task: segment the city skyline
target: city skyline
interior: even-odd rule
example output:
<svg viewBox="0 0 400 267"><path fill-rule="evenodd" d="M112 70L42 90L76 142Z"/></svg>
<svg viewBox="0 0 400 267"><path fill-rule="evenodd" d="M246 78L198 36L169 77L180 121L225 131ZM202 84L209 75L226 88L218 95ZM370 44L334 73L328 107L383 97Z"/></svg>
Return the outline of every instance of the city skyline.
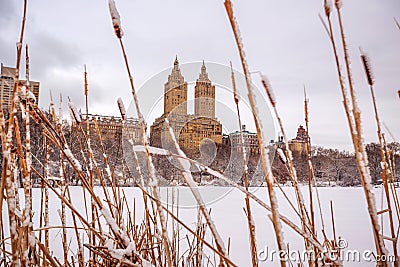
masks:
<svg viewBox="0 0 400 267"><path fill-rule="evenodd" d="M323 12L323 1L308 3L251 1L246 3L234 2L249 65L252 71L261 71L269 77L278 102L278 109L282 116L289 139L295 137L298 126L303 123L303 85L305 85L310 102L310 134L313 144L342 149L352 150L348 127L346 123L329 41L317 14ZM107 3L70 1L66 3L52 3L39 1L28 3L28 15L25 41L30 45L31 69L31 78L41 82L41 94L39 103L45 108L48 102L50 88L55 96L61 91L65 99L68 94L77 106L83 106L83 65L87 64L88 69L90 104L90 113L117 114L116 99L121 96L126 104L131 100L129 84L109 17ZM169 67L177 53L182 63L203 60L228 65L231 60L235 68L240 70L239 60L229 23L226 19L223 2L205 1L198 3L187 3L183 1L173 1L169 3L160 3L156 11L149 3L133 3L129 1L117 1L121 16L127 50L137 89L155 74ZM345 29L348 42L358 99L362 114L365 142L376 142L376 129L373 117L373 110L368 88L359 57L359 45L369 54L376 82L376 94L381 117L398 141L400 130L399 118L400 104L397 94L400 84L398 80L400 55L398 49L400 42L400 33L392 17L400 18L400 4L395 0L379 3L373 0L344 2L343 11ZM18 39L23 4L12 1L0 1L0 61L7 66L15 65L15 43ZM252 121L252 117L245 117L245 125ZM159 94L163 88L154 88ZM254 76L254 82L259 83L258 77ZM384 127L388 140L392 140ZM151 105L142 100L142 105ZM209 14L206 18L201 14Z"/></svg>

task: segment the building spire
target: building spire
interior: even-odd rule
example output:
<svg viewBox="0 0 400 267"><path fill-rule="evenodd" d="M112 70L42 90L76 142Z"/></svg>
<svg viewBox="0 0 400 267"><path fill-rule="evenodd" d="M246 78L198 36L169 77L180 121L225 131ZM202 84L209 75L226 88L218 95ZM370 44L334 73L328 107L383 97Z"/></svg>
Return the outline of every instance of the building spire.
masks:
<svg viewBox="0 0 400 267"><path fill-rule="evenodd" d="M175 62L174 60L174 66L179 65L178 59L176 54Z"/></svg>
<svg viewBox="0 0 400 267"><path fill-rule="evenodd" d="M199 76L198 81L209 82L211 82L209 78L208 79L208 74L206 70L206 65L205 67L204 59L201 67L201 71Z"/></svg>
<svg viewBox="0 0 400 267"><path fill-rule="evenodd" d="M172 88L179 85L184 83L184 78L181 73L179 66L179 62L176 54L176 57L174 61L174 65L171 73L168 77L168 82L171 86L171 88Z"/></svg>

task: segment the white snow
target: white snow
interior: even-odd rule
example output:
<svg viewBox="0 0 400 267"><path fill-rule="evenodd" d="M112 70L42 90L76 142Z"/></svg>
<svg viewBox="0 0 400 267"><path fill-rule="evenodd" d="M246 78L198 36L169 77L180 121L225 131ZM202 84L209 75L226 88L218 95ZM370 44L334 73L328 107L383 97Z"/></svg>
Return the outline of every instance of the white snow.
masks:
<svg viewBox="0 0 400 267"><path fill-rule="evenodd" d="M75 157L72 153L68 146L66 145L63 151L64 151L65 155L72 161L74 166L77 170L82 171L82 168L80 162Z"/></svg>
<svg viewBox="0 0 400 267"><path fill-rule="evenodd" d="M162 155L169 155L171 154L168 150L156 147L149 146L149 152L153 154ZM145 147L142 145L133 145L132 147L135 152L145 152ZM131 143L132 145L133 143L133 141L129 140Z"/></svg>
<svg viewBox="0 0 400 267"><path fill-rule="evenodd" d="M121 25L120 16L116 7L115 2L114 0L109 0L109 9L112 20L113 26L116 31L116 33L118 37L119 38L123 36L123 33ZM117 33L117 29L118 29L119 35L119 37Z"/></svg>
<svg viewBox="0 0 400 267"><path fill-rule="evenodd" d="M28 91L28 95L29 101L34 102L36 102L36 98L34 94L30 91Z"/></svg>
<svg viewBox="0 0 400 267"><path fill-rule="evenodd" d="M333 238L330 216L330 200L334 201L336 235L347 241L348 246L344 251L375 251L375 245L363 190L361 187L345 188L337 187L333 188L318 188L325 221L325 229L328 239ZM227 239L231 238L230 249L231 260L239 266L251 266L251 259L247 225L247 219L243 211L244 201L243 193L229 187L198 187L199 192L203 198L208 209L211 209L211 216L217 226L222 239L227 245ZM256 226L257 248L258 252L267 250L269 257L260 261L259 267L272 266L281 266L275 257L272 262L270 252L277 249L272 225L267 216L268 212L252 201L252 214ZM171 190L178 192L180 199L179 218L191 226L197 221L197 214L196 201L188 187L160 188L162 202L166 204L168 195L170 205ZM143 217L144 205L142 199L142 194L140 188L124 188L128 203L133 203L133 199L136 199L136 218L137 224ZM285 240L289 243L291 251L298 250L302 251L304 247L303 239L287 226L283 224L283 230L285 234ZM61 203L51 191L49 197L49 224L53 226L61 226L61 221L57 213ZM50 230L50 245L53 255L62 260L62 245L59 238L59 229ZM82 188L70 186L71 199L79 211L84 215L84 204L82 192ZM40 188L33 188L34 230L39 227L40 207ZM293 220L297 218L284 198L281 192L276 191L279 202L281 212ZM262 187L260 188L250 188L251 192L269 204L267 189ZM375 262L364 261L362 257L360 261L345 261L343 266L375 266ZM70 245L72 253L76 253L75 230L68 229L68 240L72 240ZM9 234L8 223L7 205L4 205L2 214L7 236ZM292 187L282 188L291 200L295 200L295 194ZM373 188L376 199L380 200L383 192L381 188ZM101 200L105 198L101 187L96 187L95 192ZM389 221L384 219L384 235L389 235ZM308 192L306 187L300 187L308 205ZM316 212L315 216L317 229L321 229L321 220ZM72 218L67 210L67 225L72 226ZM21 206L24 202L23 192L20 188ZM211 242L211 236L208 230L205 239ZM186 239L180 244L182 250L186 249L185 245ZM314 201L314 211L318 210L316 201ZM85 257L89 255L88 249L84 249ZM30 237L30 244L33 244L34 238ZM143 263L143 266L152 266L147 263ZM204 253L211 254L206 248ZM386 246L391 250L391 245ZM90 206L90 200L86 201ZM394 255L391 251L388 255ZM400 189L396 189L399 194Z"/></svg>
<svg viewBox="0 0 400 267"><path fill-rule="evenodd" d="M110 179L112 178L111 171L109 166L108 165L105 169L107 174Z"/></svg>
<svg viewBox="0 0 400 267"><path fill-rule="evenodd" d="M332 9L332 4L331 0L326 0L324 5L326 12L330 13Z"/></svg>
<svg viewBox="0 0 400 267"><path fill-rule="evenodd" d="M385 164L382 160L380 163L382 170L386 169L385 168Z"/></svg>
<svg viewBox="0 0 400 267"><path fill-rule="evenodd" d="M37 242L34 232L30 232L30 234L28 236L28 240L31 247L34 247L35 246Z"/></svg>
<svg viewBox="0 0 400 267"><path fill-rule="evenodd" d="M103 206L100 210L101 213L104 217L107 223L115 234L119 236L124 241L125 245L129 245L131 241L130 240L126 233L122 231L122 230L117 224L110 211L107 207Z"/></svg>
<svg viewBox="0 0 400 267"><path fill-rule="evenodd" d="M104 245L108 250L108 251L112 257L116 259L121 261L125 256L128 256L132 254L135 250L135 244L132 242L130 242L126 249L115 249L114 246L114 241L110 239L107 239L104 244Z"/></svg>
<svg viewBox="0 0 400 267"><path fill-rule="evenodd" d="M23 86L22 86L20 90L21 90L21 94L23 98L26 98L27 90L25 85Z"/></svg>
<svg viewBox="0 0 400 267"><path fill-rule="evenodd" d="M285 155L282 149L281 148L277 148L277 151L281 160L285 163L287 162L286 156Z"/></svg>

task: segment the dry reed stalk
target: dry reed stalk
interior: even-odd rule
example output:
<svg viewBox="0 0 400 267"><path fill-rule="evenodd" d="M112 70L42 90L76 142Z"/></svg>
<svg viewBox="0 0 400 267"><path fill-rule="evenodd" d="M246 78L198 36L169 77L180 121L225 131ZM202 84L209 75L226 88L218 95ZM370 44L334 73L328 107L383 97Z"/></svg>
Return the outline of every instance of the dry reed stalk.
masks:
<svg viewBox="0 0 400 267"><path fill-rule="evenodd" d="M64 263L68 263L68 254L67 237L66 222L66 218L65 203L62 201L60 201L61 207L61 220L63 229L62 230L62 240L64 256ZM61 190L62 191L64 196L65 196L67 188L65 184L65 178L62 166L63 164L63 159L61 151L60 154L60 178L63 177L62 179Z"/></svg>
<svg viewBox="0 0 400 267"><path fill-rule="evenodd" d="M344 106L355 151L357 164L361 179L367 204L373 232L376 247L378 255L386 257L387 253L383 239L380 233L380 228L378 220L375 201L375 197L372 191L371 178L368 167L368 161L365 149L362 143L362 137L360 113L356 102L354 90L351 89L352 111L352 116L350 113L350 106L347 97L347 90L344 81L344 77L341 71L341 67L332 28L331 15L331 10L326 9L326 16L328 20L329 30L326 26L322 18L320 17L328 32L334 54L337 72L342 94ZM340 10L341 6L341 1L336 1L336 7L339 18L339 24L346 66L350 86L352 88L351 71L345 38L343 25L341 19L341 14ZM329 6L327 0L325 0L325 7ZM382 266L386 266L385 261Z"/></svg>
<svg viewBox="0 0 400 267"><path fill-rule="evenodd" d="M43 229L43 232L41 229L39 232L39 238L38 236L39 241L41 241L43 240L43 236L44 227L43 223L44 209L44 187L45 185L44 178L43 178L41 182L41 194L40 201L39 224L39 228L42 229ZM33 167L32 171L36 173L40 173L37 171L36 171ZM39 261L38 263L40 266L41 262L40 259L43 257L39 257ZM43 174L42 172L42 177L44 177L44 172Z"/></svg>
<svg viewBox="0 0 400 267"><path fill-rule="evenodd" d="M160 155L169 156L173 157L177 159L183 159L188 161L191 163L196 165L209 174L225 182L229 185L237 189L246 195L247 195L263 208L270 212L271 212L272 208L255 195L248 191L243 187L240 186L226 177L224 175L197 161L181 155L175 154L169 151L164 149L156 148L151 147L151 153ZM309 230L307 233L305 232L290 220L286 217L280 214L280 218L285 224L291 228L305 239L307 239L311 244L317 248L322 251L323 249L322 245L313 236L309 234ZM136 146L133 148L137 151L142 151L145 149L140 146Z"/></svg>
<svg viewBox="0 0 400 267"><path fill-rule="evenodd" d="M66 237L66 231L65 227L66 227L65 221L66 223L65 214L65 205L62 200L61 202L60 200L61 210L57 210L59 214L62 224L62 242L63 250L64 262L66 263L68 259L68 253ZM50 112L54 125L56 125L57 131L61 131L60 127L61 127L59 123L58 122L57 117L55 113L55 109L53 99L52 92L50 89ZM59 167L59 178L62 179L63 175L63 167L62 154L63 153L59 152L60 159L59 162L60 166ZM61 180L61 192L64 192L63 195L65 194L65 187L64 182L65 181ZM47 228L49 227L45 227L43 228Z"/></svg>
<svg viewBox="0 0 400 267"><path fill-rule="evenodd" d="M399 30L400 30L400 25L396 18L394 16L393 20L394 18L395 23ZM400 89L399 91L399 98L400 96Z"/></svg>
<svg viewBox="0 0 400 267"><path fill-rule="evenodd" d="M305 224L306 228L312 229L310 226L310 219L301 193L299 188L296 170L295 170L293 162L292 153L288 145L288 140L284 129L283 124L276 107L277 103L275 98L271 87L265 75L260 74L262 84L269 98L271 104L273 108L276 119L277 118L278 122L284 141L285 146L285 150L284 155L282 155L286 167L289 174L291 178L295 189L297 201L298 203L302 222Z"/></svg>
<svg viewBox="0 0 400 267"><path fill-rule="evenodd" d="M389 150L387 146L386 139L384 135L382 135L382 138L384 146L386 153L386 157L388 161L390 168L390 184L389 188L391 189L391 193L393 197L393 201L395 205L397 217L397 221L400 222L400 203L398 195L394 185L396 175L395 160L395 152L393 151L391 156ZM400 230L400 226L399 224L398 231Z"/></svg>
<svg viewBox="0 0 400 267"><path fill-rule="evenodd" d="M145 222L148 226L152 225L150 212L149 209L147 197L148 194L146 194L142 192L144 207L145 218ZM145 186L142 171L139 162L136 151L134 150L133 149L133 153L136 166L137 166L136 169L138 173L139 179L139 186L140 184L143 189ZM152 239L153 233L150 227L148 227L146 231L147 237L147 239L150 243L150 247L154 247L153 238ZM118 102L120 103L119 104L121 115L125 114L125 108L124 108L122 100ZM155 262L156 260L155 255L153 250L151 250L151 257ZM133 147L133 141L134 140L130 139L131 144ZM125 120L123 120L123 125L125 124Z"/></svg>
<svg viewBox="0 0 400 267"><path fill-rule="evenodd" d="M246 151L244 145L244 139L242 129L242 124L239 107L239 97L237 93L236 83L234 73L231 62L230 61L231 71L231 76L233 92L234 100L236 107L237 116L239 125L240 137L240 143L242 159L243 169L243 174L245 185L246 190L248 191L249 184L248 177L248 172L246 156ZM246 211L248 227L249 231L250 244L252 264L254 266L258 266L258 258L256 242L255 233L255 226L252 215L251 211L250 202L248 195L246 193L245 199Z"/></svg>
<svg viewBox="0 0 400 267"><path fill-rule="evenodd" d="M28 45L26 45L26 69L25 73L26 77L26 88L24 97L27 105L22 107L21 112L25 114L25 133L25 159L21 161L26 167L26 171L23 167L23 173L24 177L23 179L25 199L25 207L23 212L25 219L24 217L23 223L25 239L23 245L26 249L25 253L28 254L28 248L33 253L34 249L29 241L30 238L34 238L31 235L31 231L33 227L32 219L33 215L32 210L32 190L31 169L32 161L30 139L30 116L29 112L30 104L29 90L30 82L29 75L30 71L29 62L29 58Z"/></svg>
<svg viewBox="0 0 400 267"><path fill-rule="evenodd" d="M335 218L334 215L333 202L334 201L330 200L330 209L331 215L332 231L333 235L335 244L333 245L336 247L337 238L336 235Z"/></svg>
<svg viewBox="0 0 400 267"><path fill-rule="evenodd" d="M6 129L4 116L2 104L2 101L0 101L0 138L2 146L2 148L4 148L6 143L5 140L5 135ZM4 239L4 225L2 216L0 216L0 240L2 240L1 245L3 255L2 258L6 260L6 251ZM5 179L3 179L3 169L1 173L2 180L1 178L0 181L0 208L3 209L4 190L5 186Z"/></svg>
<svg viewBox="0 0 400 267"><path fill-rule="evenodd" d="M55 143L57 146L62 147L62 143L61 145L62 141L60 140L52 140L54 139L58 139L56 138L63 139L57 136L54 136L50 133L48 133L49 137L51 137L50 140L55 141ZM49 129L48 132L49 130L49 132L53 130ZM73 167L76 167L74 164ZM42 121L46 121L45 119Z"/></svg>
<svg viewBox="0 0 400 267"><path fill-rule="evenodd" d="M369 86L374 109L375 119L377 127L377 134L378 138L381 157L381 163L383 170L381 174L386 200L387 207L390 225L391 238L392 238L393 251L395 259L394 265L399 267L399 262L397 250L397 240L394 228L394 223L392 210L390 193L388 183L388 178L390 177L390 173L383 140L383 134L381 130L381 124L378 111L374 90L374 80L371 67L368 56L363 52L361 50L361 60L363 64L367 80ZM383 224L380 225L383 227ZM383 234L383 228L382 231Z"/></svg>
<svg viewBox="0 0 400 267"><path fill-rule="evenodd" d="M45 175L46 179L48 179L50 175L49 168L49 160L50 156L49 151L50 149L48 141L47 143L47 138L45 134L44 133L43 138L44 155L45 161L44 165L45 171ZM48 186L44 184L44 227L48 227L49 225L49 197ZM46 248L49 248L49 231L45 228L44 233L45 242L44 244ZM47 262L45 261L43 266L47 266Z"/></svg>
<svg viewBox="0 0 400 267"><path fill-rule="evenodd" d="M14 76L14 81L13 91L11 97L11 102L9 120L7 130L2 128L2 150L3 154L2 163L2 170L0 192L0 207L3 208L4 189L7 189L11 190L10 184L7 184L7 182L12 183L11 172L11 167L10 163L12 155L11 154L11 148L12 136L14 124L14 115L16 112L16 101L18 100L17 93L18 86L19 82L19 73L21 58L22 46L24 34L25 25L27 10L27 0L24 0L22 23L20 34L19 42L17 43L17 47L16 70ZM14 204L11 210L12 214L9 213L10 227L13 225L16 227L15 216L15 211L12 209L16 207L15 206L15 195L13 194L14 199L9 202ZM19 266L19 263L15 257L16 253L18 253L18 249L16 245L12 245L13 263ZM13 233L11 237L15 238L15 233ZM6 192L6 194L10 194L12 192ZM10 206L8 209L10 213ZM4 133L7 132L7 135Z"/></svg>
<svg viewBox="0 0 400 267"><path fill-rule="evenodd" d="M17 42L17 55L16 66L14 76L14 82L11 105L9 111L10 109L10 115L8 127L8 135L11 135L12 133L13 128L14 124L14 116L11 116L12 112L15 115L17 111L16 109L18 96L17 98L17 92L19 88L19 74L21 61L22 47L23 40L25 27L27 8L27 0L24 0L23 13L22 24L20 34L19 42Z"/></svg>
<svg viewBox="0 0 400 267"><path fill-rule="evenodd" d="M278 122L279 127L284 140L285 148L284 156L285 166L286 167L293 184L294 188L302 225L304 232L310 232L310 235L314 235L313 227L312 227L310 218L301 192L299 186L298 182L297 173L293 163L292 153L289 147L287 138L283 124L278 112L277 107L277 102L275 98L271 87L265 75L260 74L261 78L261 81L266 93L268 96L276 118ZM310 243L306 240L304 240L306 249L308 251L316 249L312 248ZM310 258L309 261L316 260Z"/></svg>
<svg viewBox="0 0 400 267"><path fill-rule="evenodd" d="M242 65L242 68L245 76L246 84L248 92L248 96L257 132L258 139L258 143L260 148L262 165L262 169L266 179L271 207L272 217L272 221L274 228L276 238L279 251L284 251L285 247L283 234L280 221L280 217L278 209L278 203L275 192L273 186L274 179L272 173L270 169L271 165L265 151L263 142L263 138L258 112L257 110L253 92L251 79L244 53L239 30L238 25L234 16L231 0L225 0L224 4L235 38ZM281 267L285 266L285 262L281 261Z"/></svg>
<svg viewBox="0 0 400 267"><path fill-rule="evenodd" d="M309 189L310 207L311 224L312 228L311 229L314 236L317 237L317 232L315 226L315 218L313 200L313 194L312 192L314 187L316 194L317 203L319 211L321 223L321 230L324 240L328 240L325 233L325 225L322 210L321 202L320 200L318 187L316 187L316 180L315 176L314 169L311 159L311 140L309 132L309 111L308 109L309 99L307 98L305 86L304 89L304 105L305 121L306 129L308 137L307 142L307 153L308 185ZM318 255L319 251L315 248L315 255ZM308 265L312 265L310 261Z"/></svg>
<svg viewBox="0 0 400 267"><path fill-rule="evenodd" d="M335 0L335 5L337 13L339 26L344 56L345 63L348 82L350 94L350 96L352 103L352 107L353 115L356 120L360 118L357 108L357 104L356 99L355 90L354 90L352 74L350 66L350 59L349 57L347 43L345 37L344 30L341 13L340 11L342 6L342 1L340 0ZM355 128L357 132L355 134L359 133L359 128L358 130L357 125ZM332 36L333 38L333 33L331 28L330 27Z"/></svg>
<svg viewBox="0 0 400 267"><path fill-rule="evenodd" d="M108 159L102 139L103 139L96 118L94 121L96 133L98 137L103 158L106 168L105 168L107 175L109 183L113 184L112 183L113 180L109 163ZM113 209L111 203L112 203L107 190L106 190L104 182L102 182L103 191L109 204L109 208L114 214L116 211L116 209ZM99 169L97 163L93 157L93 161L92 161L95 165L96 169ZM116 196L115 191L112 192L114 192L113 197L114 195L114 203L117 203L117 199ZM115 187L116 186L111 186L113 191ZM93 156L93 153L90 154ZM102 175L99 176L102 177Z"/></svg>
<svg viewBox="0 0 400 267"><path fill-rule="evenodd" d="M30 106L29 101L30 101L29 96L29 89L30 83L29 72L30 74L29 60L28 45L26 45L26 94L25 98L28 103L28 105L26 105L25 120L25 130L26 134L25 141L25 151L26 165L27 171L26 178L29 182L29 200L28 202L26 197L25 200L25 211L29 216L31 222L32 220L32 208L31 204L32 194L32 189L31 170L32 160L30 136L31 136L30 131L30 117L29 110ZM29 237L29 233L28 231L28 235ZM28 230L29 232L29 227Z"/></svg>
<svg viewBox="0 0 400 267"><path fill-rule="evenodd" d="M177 235L177 246L176 251L180 252L180 237L179 224L180 223L176 222L177 224L176 228L178 229L177 233L176 237ZM177 207L179 207L179 192L181 191L177 190ZM176 211L176 217L180 218L179 217L179 208L177 208Z"/></svg>
<svg viewBox="0 0 400 267"><path fill-rule="evenodd" d="M147 138L146 132L146 128L143 115L141 111L133 80L131 73L127 56L125 50L124 44L122 39L123 33L121 25L120 18L119 14L116 8L114 0L109 0L109 7L115 33L119 41L124 60L130 83L132 96L133 96L135 107L139 120L142 136L142 140L145 147L147 166L149 173L151 182L152 192L156 199L158 199L155 203L157 208L158 212L164 245L168 263L168 266L172 266L172 264L175 260L171 258L171 253L170 249L171 245L168 235L164 215L159 198L158 189L158 181L155 175L155 170L149 150L149 144Z"/></svg>
<svg viewBox="0 0 400 267"><path fill-rule="evenodd" d="M181 170L182 177L183 177L191 190L192 194L196 201L206 221L207 225L208 225L215 240L217 248L221 251L224 256L223 259L221 256L221 266L226 258L230 257L227 255L225 247L221 237L218 232L214 223L200 193L197 188L197 184L194 180L192 175L190 171L190 162L182 158L186 158L185 153L181 150L177 141L173 130L169 124L168 118L165 122L171 138L176 150L178 154L183 157L178 159L178 160L183 170Z"/></svg>
<svg viewBox="0 0 400 267"><path fill-rule="evenodd" d="M233 266L231 267L237 266L234 262L225 256L223 252L217 248L216 248L214 244L211 244L207 241L195 231L193 230L189 227L180 219L168 209L163 206L162 205L163 210L167 213L184 228L190 233L194 236L199 239L209 248L217 255L225 260L228 265L229 266ZM156 201L156 199L140 185L138 185L142 192L148 196L148 198L154 202ZM213 243L216 239L212 239ZM214 266L217 266L216 262L215 264L214 262Z"/></svg>
<svg viewBox="0 0 400 267"><path fill-rule="evenodd" d="M80 165L76 158L75 158L62 138L54 132L54 128L48 120L38 108L34 111L36 111L42 120L43 124L49 132L48 134L54 139L52 140L57 147L62 150L65 157L70 163L74 169L84 188L88 191L95 201L96 204L111 230L117 239L128 249L133 248L131 242L124 231L117 225L115 220L110 212L110 210L105 207L99 199L94 192L92 187L88 183L83 173ZM128 250L129 253L138 254L133 250ZM57 197L61 197L59 193Z"/></svg>
<svg viewBox="0 0 400 267"><path fill-rule="evenodd" d="M350 111L348 102L349 102L347 94L347 91L345 87L344 80L342 72L338 54L335 41L333 35L331 19L330 14L331 9L329 7L327 0L323 0L325 1L325 15L326 15L328 19L329 29L327 26L321 15L319 15L319 17L328 35L333 49L336 66L337 71L338 73L340 86L343 99L344 106L347 120L348 120L348 124L350 129L350 133L353 139L355 134L354 125L354 119L351 114Z"/></svg>
<svg viewBox="0 0 400 267"><path fill-rule="evenodd" d="M282 195L285 199L289 205L298 217L301 219L301 215L298 210L295 206L295 205L288 195L283 189L282 187L276 179L274 176L274 182L276 186L277 186L280 191ZM283 155L284 155L284 152L279 148L277 149L278 153L278 155L280 150ZM287 169L285 170L288 172L290 172ZM281 158L280 155L279 157Z"/></svg>
<svg viewBox="0 0 400 267"><path fill-rule="evenodd" d="M82 247L80 243L80 239L77 228L75 215L73 211L71 214L72 216L74 225L76 229L75 234L77 238L78 250L78 261L80 265L81 267L83 263L83 252ZM56 123L57 119L56 117L54 108L54 104L49 106L51 106L51 111L54 123L57 125L57 129L51 127L51 129L55 131L59 135L61 139L65 140L65 138L63 135L62 130L62 126ZM57 142L54 137L50 134L51 130L46 130L47 134L50 139L51 140L57 144ZM70 199L68 184L66 184L66 188L65 189ZM60 151L60 158L62 158L63 154L61 148ZM60 114L59 118L62 118L61 113L62 115L62 110L60 107ZM62 207L65 203L65 201L61 201L62 203ZM64 179L66 177L65 174L65 170L63 171L64 175ZM42 188L46 186L44 183ZM60 97L60 101L62 101L61 98L61 94ZM39 237L41 234L41 232L39 232ZM42 218L40 220L42 223ZM63 165L61 165L62 167L63 169Z"/></svg>
<svg viewBox="0 0 400 267"><path fill-rule="evenodd" d="M91 144L90 133L89 122L88 113L89 115L88 106L88 93L89 95L87 76L86 65L84 65L84 93L85 97L86 117L86 143L88 148L87 150L88 168L88 172L90 184L93 188L94 179L93 174L93 167L91 149ZM92 196L90 200L91 204L91 220L93 225L92 226L94 229L95 208L95 204L93 199ZM96 241L93 233L89 236L89 242L91 245L96 246ZM96 262L94 254L88 257L90 257L93 263Z"/></svg>
<svg viewBox="0 0 400 267"><path fill-rule="evenodd" d="M48 261L44 260L46 259L43 260L44 266L47 266L47 264L50 264L50 266L57 267L61 267L61 265L57 262L56 261L51 255L48 249L48 246L47 246L43 244L38 240L36 240L37 244L39 248L42 252L45 258L47 258Z"/></svg>
<svg viewBox="0 0 400 267"><path fill-rule="evenodd" d="M202 222L202 217L200 209L198 209L197 216L197 222L196 231L198 235L201 238L196 238L192 240L197 243L195 245L195 250L194 254L195 258L195 263L194 261L195 266L202 266L203 257L204 243L203 241L205 237L206 231L206 226L207 225ZM229 245L228 247L228 256L229 254Z"/></svg>
<svg viewBox="0 0 400 267"><path fill-rule="evenodd" d="M62 196L66 198L71 199L71 195L69 189L69 180L67 177L64 165L64 159L63 154L60 149L59 153L60 161L60 178L63 177L62 191L64 192ZM80 267L83 267L84 264L83 249L79 235L78 226L77 226L75 213L72 210L71 213L72 221L74 226L73 228L77 244L78 250L77 248L78 263ZM52 109L53 120L55 123L59 121L58 126L59 135L65 138L63 133L62 126L62 119L63 115L62 108L62 95L60 92L60 98L58 118L57 115L56 117L54 104L52 105ZM65 213L65 209L66 205L64 201L60 199L61 203L62 223L64 224L66 220L65 218L66 214ZM66 228L63 228L63 236L64 242L63 240L64 249L65 251L66 239ZM67 263L66 255L68 258L68 254L64 252L64 263Z"/></svg>
<svg viewBox="0 0 400 267"><path fill-rule="evenodd" d="M306 145L307 157L308 169L307 167L308 175L308 186L309 192L310 206L311 228L313 233L316 234L315 224L315 220L313 202L312 184L313 180L313 168L311 160L311 144L309 132L309 119L308 104L309 100L307 98L305 86L304 87L304 109L305 121L307 136L307 141Z"/></svg>
<svg viewBox="0 0 400 267"><path fill-rule="evenodd" d="M75 232L78 249L78 254L77 252L79 266L82 267L84 266L83 249L81 245L81 237L79 237L78 230L81 229L77 226L76 219L77 215L82 224L84 224L88 226L87 230L90 230L90 224L81 216L79 212L75 209L70 201L71 198L70 193L68 187L68 183L66 186L66 192L68 195L68 199L66 198L64 194L57 192L55 188L51 187L47 179L34 169L33 170L41 179L43 184L51 189L57 196L64 205L68 206L71 211L71 215L73 220L73 224L74 226L72 228ZM47 226L49 227L41 227L35 231L39 230L39 241L42 230L47 230L47 231L53 227L51 226ZM65 170L62 171L65 173ZM92 231L94 230L93 228Z"/></svg>
<svg viewBox="0 0 400 267"><path fill-rule="evenodd" d="M61 221L62 225L62 241L64 261L64 265L67 265L68 259L68 254L67 235L66 216L65 207L66 207L64 202L60 200L61 209L60 216ZM68 186L67 176L66 175L64 169L63 159L63 155L61 151L59 151L59 176L61 180L61 184L60 186L63 197L67 194ZM50 92L50 109L53 120L53 122L57 127L57 129L60 135L62 134L62 122L58 119L62 117L62 111L60 108L60 117L57 117L51 91Z"/></svg>
<svg viewBox="0 0 400 267"><path fill-rule="evenodd" d="M73 213L74 217L79 217L78 218L82 224L86 225L87 229L94 232L98 238L104 241L103 238L104 238L101 234L96 232L96 229L91 228L91 224L87 219L83 217L80 213L73 205L71 201L71 197L69 194L68 198L64 196L53 187L51 186L45 176L41 174L37 170L33 168L33 172L37 175L48 188L52 190L52 191L57 197L58 198L65 203L65 204L70 210ZM44 227L41 226L39 229L50 229L51 227L52 226ZM74 224L74 228L78 229L77 225L75 226Z"/></svg>
<svg viewBox="0 0 400 267"><path fill-rule="evenodd" d="M30 177L30 173L27 169L27 163L24 156L23 148L21 138L19 125L18 120L14 120L15 127L15 137L17 144L16 150L20 160L20 167L23 177L22 181L24 190L25 207L22 213L21 221L21 225L18 225L20 231L21 238L20 242L21 246L21 265L25 266L27 263L28 252L29 242L29 227L31 227L31 199L30 195L31 188ZM19 210L18 184L17 180L14 180L16 189L16 193L17 209ZM14 172L18 170L18 166L14 171ZM23 109L22 112L26 112Z"/></svg>
<svg viewBox="0 0 400 267"><path fill-rule="evenodd" d="M14 176L11 172L12 166L15 166L15 158L14 154L9 156L10 162L10 168L5 169L6 175L2 178L3 180L5 176L5 186L7 203L8 207L9 225L10 230L11 244L12 262L13 266L21 266L20 259L20 249L18 243L19 243L18 228L18 222L17 217L15 189Z"/></svg>
<svg viewBox="0 0 400 267"><path fill-rule="evenodd" d="M5 140L6 134L6 127L4 115L3 110L2 101L0 101L0 138L2 147L3 149L6 145L6 138ZM4 192L5 180L3 179L1 179L0 184L0 207L2 207L4 197ZM0 224L3 229L2 216L0 216L0 217Z"/></svg>

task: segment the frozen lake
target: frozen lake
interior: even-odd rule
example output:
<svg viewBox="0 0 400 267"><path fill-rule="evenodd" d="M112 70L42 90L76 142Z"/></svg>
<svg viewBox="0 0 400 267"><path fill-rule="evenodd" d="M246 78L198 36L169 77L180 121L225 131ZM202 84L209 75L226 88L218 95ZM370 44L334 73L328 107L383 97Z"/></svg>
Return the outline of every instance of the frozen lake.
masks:
<svg viewBox="0 0 400 267"><path fill-rule="evenodd" d="M375 251L370 221L367 211L365 198L362 187L350 188L331 187L333 188L318 188L321 202L326 234L329 239L333 239L330 210L330 201L333 200L335 220L336 235L343 240L344 251L358 251L361 259L350 257L349 261L344 262L345 266L375 266L372 255L368 251ZM230 237L230 255L232 260L240 266L251 266L247 221L243 210L244 206L244 197L242 193L235 189L223 187L200 187L199 189L202 194L220 233L227 246ZM260 258L260 266L279 266L279 261L273 255L273 250L277 249L272 224L267 216L268 212L253 201L251 201L253 215L256 226L257 247ZM189 188L185 187L161 188L161 194L164 201L175 189L175 195L179 195L179 217L193 228L197 219L197 212ZM123 188L129 204L136 200L136 220L140 222L143 212L142 192L137 188ZM290 251L304 250L303 240L292 230L283 224L284 228L284 237L285 243L289 243ZM60 209L60 202L50 190L50 225L61 225L60 217L57 210ZM279 207L282 214L290 218L300 227L300 222L291 208L277 188ZM55 256L62 258L61 233L57 230L50 233L50 246L53 250ZM40 196L40 189L36 188L33 191L34 228L39 228ZM82 187L70 187L74 205L84 214ZM256 196L269 203L266 188L252 188ZM320 230L322 226L316 200L314 199L316 225ZM379 211L381 208L382 188L374 188ZM290 187L284 187L284 191L294 200L294 190ZM389 236L388 219L384 215L384 233ZM308 204L308 192L306 187L302 187L303 195ZM8 225L8 213L3 211L3 221ZM70 213L67 208L68 225L73 225ZM96 188L96 192L103 200L101 188ZM391 250L391 243L386 241L387 248ZM71 249L74 253L74 244L71 243ZM317 231L321 242L321 231ZM6 202L2 210L7 209ZM291 259L296 259L294 252ZM21 196L24 191L20 191Z"/></svg>

